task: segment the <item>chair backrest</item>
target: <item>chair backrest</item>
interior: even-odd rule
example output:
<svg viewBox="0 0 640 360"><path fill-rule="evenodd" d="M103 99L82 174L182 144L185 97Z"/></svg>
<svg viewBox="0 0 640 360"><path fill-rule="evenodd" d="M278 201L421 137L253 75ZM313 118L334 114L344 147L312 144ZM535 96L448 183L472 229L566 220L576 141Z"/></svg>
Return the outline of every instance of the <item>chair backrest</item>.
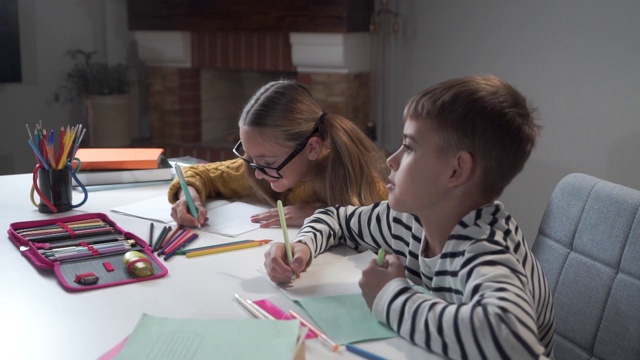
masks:
<svg viewBox="0 0 640 360"><path fill-rule="evenodd" d="M554 352L556 360L573 359L640 359L640 191L583 174L570 174L561 180L555 189L547 206L532 250L542 266L554 296L556 327Z"/></svg>

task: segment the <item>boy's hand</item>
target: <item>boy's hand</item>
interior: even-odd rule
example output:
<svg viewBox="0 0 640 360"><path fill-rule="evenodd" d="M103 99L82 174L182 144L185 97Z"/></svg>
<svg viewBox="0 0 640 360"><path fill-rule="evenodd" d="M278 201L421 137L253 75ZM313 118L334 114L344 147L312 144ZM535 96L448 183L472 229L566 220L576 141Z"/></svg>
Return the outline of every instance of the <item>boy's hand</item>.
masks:
<svg viewBox="0 0 640 360"><path fill-rule="evenodd" d="M271 280L276 283L287 283L291 282L293 273L298 278L300 274L306 267L311 257L311 252L309 248L306 244L299 242L295 242L291 244L292 256L292 262L290 267L288 264L284 243L274 243L265 254L265 258L264 265L268 275Z"/></svg>
<svg viewBox="0 0 640 360"><path fill-rule="evenodd" d="M362 294L369 308L371 309L375 299L384 286L390 281L396 278L405 278L405 272L404 267L400 260L400 258L395 255L387 255L381 267L377 265L377 259L372 260L367 268L363 270L362 276L359 282L359 285L362 291Z"/></svg>
<svg viewBox="0 0 640 360"><path fill-rule="evenodd" d="M303 225L305 219L313 214L321 205L313 206L315 205L308 205L306 206L286 206L283 208L285 217L285 221L288 226L299 227ZM274 226L280 226L279 216L277 207L264 212L256 214L251 217L251 221L256 223L260 221L260 228L268 228Z"/></svg>
<svg viewBox="0 0 640 360"><path fill-rule="evenodd" d="M191 187L188 187L189 191L194 202L194 204L198 212L198 219L196 220L191 214L188 207L186 199L182 192L178 201L172 205L171 212L171 216L176 223L189 227L193 227L204 224L208 221L207 215L207 211L200 198L195 188Z"/></svg>

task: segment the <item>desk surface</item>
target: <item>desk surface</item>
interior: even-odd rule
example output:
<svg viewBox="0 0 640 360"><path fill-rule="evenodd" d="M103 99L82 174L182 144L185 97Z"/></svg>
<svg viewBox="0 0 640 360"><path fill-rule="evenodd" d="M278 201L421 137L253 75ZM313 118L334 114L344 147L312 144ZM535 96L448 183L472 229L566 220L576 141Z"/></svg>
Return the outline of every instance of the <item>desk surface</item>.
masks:
<svg viewBox="0 0 640 360"><path fill-rule="evenodd" d="M4 240L0 242L0 283L2 287L0 298L0 336L2 359L96 359L118 343L132 331L143 313L159 316L182 318L245 319L251 317L234 299L234 292L254 300L266 298L285 309L298 308L256 269L263 267L265 247L261 247L189 259L177 256L164 263L170 273L164 278L108 288L75 293L64 291L52 271L41 270L33 266L8 239L6 231L13 222L66 216L90 212L105 213L124 229L132 232L144 239L148 237L149 221L110 212L111 208L132 203L165 193L168 185L160 185L91 192L87 203L76 210L56 215L40 214L30 201L31 174L0 176L0 185L3 195L0 211L0 224L5 233ZM429 354L401 338L360 343L360 347L391 359L405 359L428 358ZM351 359L359 358L343 349L336 353L329 351L317 339L307 341L306 359L344 358ZM282 242L282 234L279 228L257 230L241 236L245 238L270 238ZM220 237L214 234L202 233L201 237ZM75 200L82 198L79 193L74 192ZM298 229L290 229L292 236ZM334 253L321 256L339 256ZM226 238L229 242L238 239Z"/></svg>

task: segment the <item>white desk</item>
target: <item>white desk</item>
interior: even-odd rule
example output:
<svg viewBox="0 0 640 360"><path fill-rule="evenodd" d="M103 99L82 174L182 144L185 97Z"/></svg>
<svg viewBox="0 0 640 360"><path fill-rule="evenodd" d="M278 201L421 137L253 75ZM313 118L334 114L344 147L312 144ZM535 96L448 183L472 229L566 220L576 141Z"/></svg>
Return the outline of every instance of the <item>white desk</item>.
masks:
<svg viewBox="0 0 640 360"><path fill-rule="evenodd" d="M148 239L149 221L116 214L109 211L113 207L132 203L165 193L167 185L90 192L87 203L76 210L54 215L40 214L30 201L31 174L0 176L0 188L3 194L0 209L0 226L5 232L4 240L0 241L0 357L6 359L96 359L118 343L132 331L143 313L159 316L182 318L243 319L251 317L234 299L233 293L237 293L254 300L267 298L284 309L299 309L256 269L262 268L266 246L188 259L178 255L164 263L170 273L164 278L102 289L73 293L65 291L60 285L52 271L43 271L33 266L8 239L6 231L13 222L66 216L89 212L105 213L124 229L132 232L144 239ZM363 348L390 359L407 359L428 358L429 354L399 337L392 339L357 344ZM334 354L315 339L307 341L306 359L344 358L349 359L362 359L342 349ZM282 241L281 228L255 230L242 238L269 238ZM203 233L197 243L202 244L204 239L218 235ZM74 192L74 199L81 199L81 194ZM162 225L157 223L155 235ZM333 253L322 256L338 256ZM292 235L298 230L293 228Z"/></svg>

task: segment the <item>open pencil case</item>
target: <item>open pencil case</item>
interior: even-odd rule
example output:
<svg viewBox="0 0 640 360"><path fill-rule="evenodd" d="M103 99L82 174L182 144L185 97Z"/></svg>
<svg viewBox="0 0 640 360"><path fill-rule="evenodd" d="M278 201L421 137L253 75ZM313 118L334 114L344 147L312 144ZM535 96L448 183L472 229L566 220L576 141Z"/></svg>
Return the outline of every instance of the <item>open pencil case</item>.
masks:
<svg viewBox="0 0 640 360"><path fill-rule="evenodd" d="M83 291L156 279L165 276L169 271L152 252L150 246L138 236L121 228L104 213L90 213L52 219L18 222L12 223L8 230L9 238L19 249L23 256L38 268L53 270L61 285L68 291ZM142 265L147 273L137 272ZM130 251L136 251L128 254L126 263L124 255Z"/></svg>

